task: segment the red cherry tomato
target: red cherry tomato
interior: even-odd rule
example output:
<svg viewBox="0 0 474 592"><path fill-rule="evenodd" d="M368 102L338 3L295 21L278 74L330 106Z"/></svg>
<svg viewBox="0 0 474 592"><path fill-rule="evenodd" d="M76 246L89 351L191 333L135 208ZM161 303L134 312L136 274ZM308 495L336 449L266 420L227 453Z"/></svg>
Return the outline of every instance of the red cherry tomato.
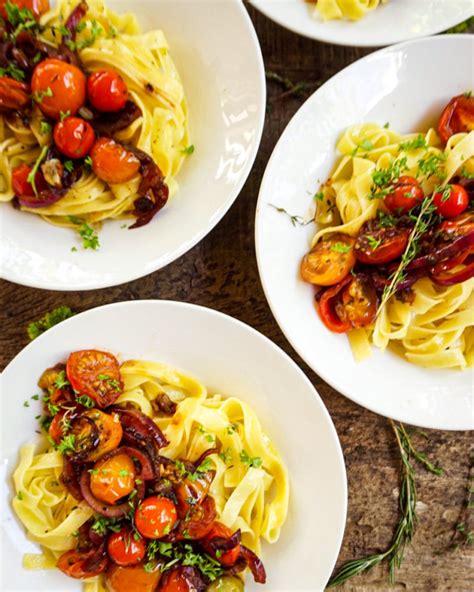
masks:
<svg viewBox="0 0 474 592"><path fill-rule="evenodd" d="M453 218L464 212L467 208L469 204L469 198L467 192L461 185L454 184L452 185L447 185L443 191L435 192L433 200L439 214L446 218Z"/></svg>
<svg viewBox="0 0 474 592"><path fill-rule="evenodd" d="M73 389L81 394L91 397L99 408L104 408L114 403L123 390L123 384L120 373L118 361L111 353L95 350L81 350L70 354L66 366L66 371L68 379Z"/></svg>
<svg viewBox="0 0 474 592"><path fill-rule="evenodd" d="M140 167L140 162L132 153L126 150L123 146L112 139L104 138L100 138L95 143L91 151L92 165L95 174L101 179L107 183L113 184L124 183L129 181L138 174Z"/></svg>
<svg viewBox="0 0 474 592"><path fill-rule="evenodd" d="M0 0L0 16L6 19L7 18L7 14L5 6L8 2L17 6L21 9L27 9L33 12L33 16L37 17L49 10L49 0Z"/></svg>
<svg viewBox="0 0 474 592"><path fill-rule="evenodd" d="M114 533L109 537L107 546L109 556L117 565L124 566L129 566L137 564L145 557L146 547L144 540L135 533L131 527L124 527L118 532Z"/></svg>
<svg viewBox="0 0 474 592"><path fill-rule="evenodd" d="M342 299L336 303L335 308L337 315L343 320L349 322L352 328L361 328L369 325L374 321L377 311L377 295L374 287L359 276L357 275L352 277L350 282L344 288L342 294Z"/></svg>
<svg viewBox="0 0 474 592"><path fill-rule="evenodd" d="M355 245L355 254L357 259L362 262L367 264L378 265L383 264L398 258L405 251L408 241L410 233L408 229L401 229L394 226L385 228L378 226L375 221L370 221L363 225L358 234Z"/></svg>
<svg viewBox="0 0 474 592"><path fill-rule="evenodd" d="M103 112L115 112L121 110L125 105L128 99L128 92L127 85L119 74L114 70L100 70L90 75L87 84L87 91L89 100L96 109Z"/></svg>
<svg viewBox="0 0 474 592"><path fill-rule="evenodd" d="M174 533L176 540L196 540L201 539L209 533L217 516L214 499L208 495L201 504L190 509L184 518L180 520L178 527Z"/></svg>
<svg viewBox="0 0 474 592"><path fill-rule="evenodd" d="M64 420L65 410L61 410L54 416L48 431L49 435L54 441L58 445L65 436L66 436L67 432L67 424Z"/></svg>
<svg viewBox="0 0 474 592"><path fill-rule="evenodd" d="M54 140L57 147L61 153L70 158L84 158L90 152L95 140L95 136L93 128L89 123L78 117L67 117L62 121L56 123L54 130Z"/></svg>
<svg viewBox="0 0 474 592"><path fill-rule="evenodd" d="M61 117L61 113L75 114L84 103L86 96L86 77L79 68L58 59L51 58L44 60L37 65L33 73L31 87L36 101L43 113L58 121Z"/></svg>
<svg viewBox="0 0 474 592"><path fill-rule="evenodd" d="M350 322L346 319L342 321L334 308L342 290L351 280L350 276L348 276L338 284L325 290L319 300L318 305L318 311L321 319L327 328L331 331L337 333L345 333L351 329Z"/></svg>
<svg viewBox="0 0 474 592"><path fill-rule="evenodd" d="M452 135L462 132L469 132L474 130L474 97L470 96L461 95L453 97L443 111L438 124L438 132L443 142L446 143Z"/></svg>
<svg viewBox="0 0 474 592"><path fill-rule="evenodd" d="M394 186L392 192L387 195L384 199L385 206L392 213L400 214L408 212L410 210L423 200L424 194L418 180L413 177L407 176L401 176L398 181Z"/></svg>
<svg viewBox="0 0 474 592"><path fill-rule="evenodd" d="M175 504L169 498L154 496L146 499L140 504L135 512L135 523L138 530L144 537L152 539L159 539L169 534L173 528L177 520L177 513Z"/></svg>
<svg viewBox="0 0 474 592"><path fill-rule="evenodd" d="M443 221L439 226L438 230L444 237L451 240L457 238L473 231L474 231L474 212L466 212L455 218Z"/></svg>
<svg viewBox="0 0 474 592"><path fill-rule="evenodd" d="M108 565L108 559L106 555L102 554L96 549L85 552L81 552L74 550L67 551L60 556L57 563L57 567L67 575L74 578L81 579L89 578L98 575L106 570Z"/></svg>
<svg viewBox="0 0 474 592"><path fill-rule="evenodd" d="M240 554L240 544L238 544L229 550L220 554L215 552L211 544L212 539L218 538L229 539L233 534L231 530L221 523L215 521L210 531L202 541L200 542L205 551L211 556L219 561L224 567L230 567L235 564Z"/></svg>
<svg viewBox="0 0 474 592"><path fill-rule="evenodd" d="M110 592L156 592L158 589L158 585L162 577L162 573L160 569L164 563L157 562L156 569L145 571L142 564L131 567L123 567L118 565L112 564L108 570L106 576L106 589Z"/></svg>
<svg viewBox="0 0 474 592"><path fill-rule="evenodd" d="M163 574L162 580L160 583L159 592L194 592L196 588L192 580L192 576L193 568L177 567ZM188 575L187 571L191 571Z"/></svg>
<svg viewBox="0 0 474 592"><path fill-rule="evenodd" d="M33 168L25 164L22 164L12 170L12 188L15 195L19 197L34 197L35 195L33 187L28 180L28 178ZM39 193L47 188L47 184L41 171L38 171L35 176L35 182L36 188Z"/></svg>

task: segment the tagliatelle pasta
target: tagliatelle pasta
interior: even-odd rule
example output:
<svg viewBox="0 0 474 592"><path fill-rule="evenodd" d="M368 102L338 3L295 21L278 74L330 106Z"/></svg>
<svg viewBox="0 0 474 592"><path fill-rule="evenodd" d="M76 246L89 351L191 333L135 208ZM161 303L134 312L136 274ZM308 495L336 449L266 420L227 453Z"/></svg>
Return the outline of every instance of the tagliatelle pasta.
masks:
<svg viewBox="0 0 474 592"><path fill-rule="evenodd" d="M379 6L388 0L316 0L315 12L319 14L323 20L345 19L358 20L377 8Z"/></svg>
<svg viewBox="0 0 474 592"><path fill-rule="evenodd" d="M212 448L217 451L209 456L209 469L215 472L209 493L214 499L218 520L234 532L240 529L242 543L259 554L261 538L270 543L277 541L288 510L289 486L286 468L251 407L237 398L225 398L218 394L210 394L202 383L165 364L130 359L121 365L120 374L123 381L123 391L114 402L116 406L136 409L153 420L170 443L159 452L166 458L195 460ZM42 555L25 555L24 566L28 569L42 569L53 568L62 554L75 546L78 529L95 514L86 501L77 502L61 481L63 470L63 457L58 450L28 444L21 449L20 460L13 476L16 496L13 501L14 510L26 529L30 539L42 546ZM158 411L157 400L164 395L177 405L174 414L167 416ZM106 589L103 576L86 580L85 592L100 592Z"/></svg>

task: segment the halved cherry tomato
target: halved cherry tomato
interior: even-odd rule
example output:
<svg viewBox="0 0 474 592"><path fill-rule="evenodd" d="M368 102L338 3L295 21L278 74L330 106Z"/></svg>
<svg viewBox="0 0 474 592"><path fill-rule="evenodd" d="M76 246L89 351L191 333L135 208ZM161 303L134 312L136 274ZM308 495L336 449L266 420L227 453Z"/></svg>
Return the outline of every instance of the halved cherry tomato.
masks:
<svg viewBox="0 0 474 592"><path fill-rule="evenodd" d="M439 214L446 218L454 218L465 211L469 204L469 197L465 189L461 185L455 184L447 185L444 190L436 192L433 197L433 200Z"/></svg>
<svg viewBox="0 0 474 592"><path fill-rule="evenodd" d="M328 238L326 238L318 242L304 257L301 264L301 275L304 280L315 285L328 286L334 285L340 282L349 274L355 263L354 245L355 241L352 237L342 233L337 233Z"/></svg>
<svg viewBox="0 0 474 592"><path fill-rule="evenodd" d="M107 453L110 452L118 447L122 438L123 430L118 415L105 413L97 409L90 409L82 413L83 416L86 416L93 420L97 428L99 435L99 445L87 455L87 461L95 461Z"/></svg>
<svg viewBox="0 0 474 592"><path fill-rule="evenodd" d="M240 544L238 544L229 550L219 555L214 550L210 543L213 539L218 538L229 539L233 534L231 530L223 524L219 522L215 522L210 531L202 541L200 542L205 551L211 556L219 561L224 567L230 567L235 564L240 554Z"/></svg>
<svg viewBox="0 0 474 592"><path fill-rule="evenodd" d="M340 319L349 322L352 328L361 328L369 325L374 321L377 311L377 295L374 286L358 275L352 277L350 282L344 288L342 294L342 298L335 306L335 310Z"/></svg>
<svg viewBox="0 0 474 592"><path fill-rule="evenodd" d="M140 504L135 512L135 523L138 530L144 537L152 539L159 539L169 534L175 525L177 518L177 512L175 504L170 499L163 497L153 496L146 499Z"/></svg>
<svg viewBox="0 0 474 592"><path fill-rule="evenodd" d="M34 197L35 195L34 190L31 184L28 180L28 178L33 168L25 164L23 164L16 167L12 170L12 188L15 195L19 197ZM38 171L35 176L35 182L36 188L39 193L47 188L47 184L41 171Z"/></svg>
<svg viewBox="0 0 474 592"><path fill-rule="evenodd" d="M33 16L37 17L48 11L50 7L49 4L49 0L0 0L0 15L6 19L8 15L5 8L5 6L8 2L17 6L21 9L27 9L33 12Z"/></svg>
<svg viewBox="0 0 474 592"><path fill-rule="evenodd" d="M472 255L474 251L474 249L469 249L457 256L445 261L443 261L435 265L431 270L430 275L435 282L441 280L448 280L456 275L455 269L458 268L459 272L459 266L462 266L466 259ZM472 262L467 264L472 266Z"/></svg>
<svg viewBox="0 0 474 592"><path fill-rule="evenodd" d="M350 330L351 326L348 320L341 320L335 309L336 304L341 295L340 294L343 289L351 280L350 276L346 276L340 283L325 290L318 301L318 311L321 319L327 328L331 331L337 333L343 333Z"/></svg>
<svg viewBox="0 0 474 592"><path fill-rule="evenodd" d="M194 592L196 588L186 575L183 567L177 567L165 573L159 589L160 592Z"/></svg>
<svg viewBox="0 0 474 592"><path fill-rule="evenodd" d="M396 259L405 251L408 241L410 233L408 229L401 229L394 226L385 228L379 226L376 222L371 220L363 225L358 234L355 245L355 254L357 259L362 262L367 264L378 265L383 264Z"/></svg>
<svg viewBox="0 0 474 592"><path fill-rule="evenodd" d="M452 239L474 231L474 213L470 211L471 212L466 212L455 218L450 220L446 220L441 223L438 228L439 233L446 236L446 238Z"/></svg>
<svg viewBox="0 0 474 592"><path fill-rule="evenodd" d="M0 76L0 111L9 111L21 109L29 103L30 99L30 89L28 85L22 82L18 81L6 76Z"/></svg>
<svg viewBox="0 0 474 592"><path fill-rule="evenodd" d="M48 431L49 435L53 440L58 445L66 435L68 430L67 423L64 419L65 413L66 415L66 410L61 410L54 416Z"/></svg>
<svg viewBox="0 0 474 592"><path fill-rule="evenodd" d="M94 130L90 124L84 120L78 117L67 117L62 121L56 123L54 130L54 141L60 152L70 158L84 158L90 152L95 140Z"/></svg>
<svg viewBox="0 0 474 592"><path fill-rule="evenodd" d="M118 565L123 566L128 566L135 565L141 561L145 556L146 550L146 546L143 538L139 537L130 527L124 527L118 532L113 533L108 540L107 547L110 558Z"/></svg>
<svg viewBox="0 0 474 592"><path fill-rule="evenodd" d="M199 505L204 499L208 493L211 484L215 474L212 470L205 473L198 473L198 478L193 480L186 478L181 480L174 488L178 504L178 512L180 517L182 517L195 506Z"/></svg>
<svg viewBox="0 0 474 592"><path fill-rule="evenodd" d="M158 562L155 569L151 571L145 571L142 565L130 567L124 567L117 565L112 565L107 572L106 577L106 584L108 592L155 592L162 576L160 568L164 564Z"/></svg>
<svg viewBox="0 0 474 592"><path fill-rule="evenodd" d="M177 530L175 532L175 540L181 540L189 539L194 540L201 539L209 533L217 516L214 499L208 495L201 504L190 509L184 518L180 520Z"/></svg>
<svg viewBox="0 0 474 592"><path fill-rule="evenodd" d="M85 552L81 552L74 550L67 551L60 556L57 563L57 567L67 575L74 578L81 579L89 578L98 575L106 570L108 565L108 556L95 549Z"/></svg>
<svg viewBox="0 0 474 592"><path fill-rule="evenodd" d="M99 408L104 408L114 403L123 390L123 383L120 373L119 364L116 358L110 353L96 350L83 350L71 353L67 361L66 368L67 377L73 389L82 395L86 395L93 399Z"/></svg>
<svg viewBox="0 0 474 592"><path fill-rule="evenodd" d="M106 138L100 138L95 143L91 151L92 165L94 172L99 178L108 183L113 184L124 183L129 181L137 175L140 169L140 163L133 153L129 152L126 148L112 139Z"/></svg>
<svg viewBox="0 0 474 592"><path fill-rule="evenodd" d="M438 125L438 133L444 143L446 143L452 135L462 132L469 132L474 130L474 97L470 96L461 95L453 97L444 109L441 115Z"/></svg>
<svg viewBox="0 0 474 592"><path fill-rule="evenodd" d="M394 186L392 191L384 197L384 204L390 212L400 215L409 211L423 200L424 196L424 192L416 178L409 176L401 176L398 181Z"/></svg>
<svg viewBox="0 0 474 592"><path fill-rule="evenodd" d="M87 91L89 100L93 106L100 111L105 112L115 112L121 110L126 104L128 97L128 92L127 85L117 71L109 69L107 70L99 70L90 75L87 84Z"/></svg>
<svg viewBox="0 0 474 592"><path fill-rule="evenodd" d="M112 505L120 499L130 494L134 488L136 475L134 463L128 455L124 454L117 454L110 458L97 462L91 471L90 486L93 495L98 499Z"/></svg>
<svg viewBox="0 0 474 592"><path fill-rule="evenodd" d="M85 102L86 94L86 78L82 71L75 66L54 58L49 58L39 63L34 70L31 85L36 102L43 113L56 120L61 119L61 113L65 114L74 115Z"/></svg>

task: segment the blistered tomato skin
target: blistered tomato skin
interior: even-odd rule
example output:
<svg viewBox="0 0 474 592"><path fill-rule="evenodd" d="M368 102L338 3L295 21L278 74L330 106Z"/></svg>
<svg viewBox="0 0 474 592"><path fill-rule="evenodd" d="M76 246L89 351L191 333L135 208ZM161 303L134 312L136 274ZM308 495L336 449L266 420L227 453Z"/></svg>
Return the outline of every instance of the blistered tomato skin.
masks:
<svg viewBox="0 0 474 592"><path fill-rule="evenodd" d="M452 185L448 185L443 191L439 191L434 194L433 200L439 214L448 219L454 218L463 213L467 208L469 204L469 197L465 189L460 185L454 184Z"/></svg>
<svg viewBox="0 0 474 592"><path fill-rule="evenodd" d="M55 58L51 58L40 62L34 70L31 85L34 98L42 112L53 119L60 120L62 114L75 115L80 108L85 103L86 95L86 78L83 72L77 67Z"/></svg>
<svg viewBox="0 0 474 592"><path fill-rule="evenodd" d="M117 184L129 182L137 175L140 169L140 162L133 154L127 150L120 144L109 138L100 138L95 143L91 152L92 165L94 173L102 180L110 184Z"/></svg>
<svg viewBox="0 0 474 592"><path fill-rule="evenodd" d="M93 494L96 498L112 505L122 498L130 494L134 488L135 484L135 468L132 460L126 454L118 454L104 461L97 462L91 472L90 487Z"/></svg>
<svg viewBox="0 0 474 592"><path fill-rule="evenodd" d="M128 99L128 92L127 85L119 74L114 70L100 70L90 75L87 84L87 91L89 100L93 107L102 112L113 112L120 111L125 105Z"/></svg>
<svg viewBox="0 0 474 592"><path fill-rule="evenodd" d="M61 153L70 158L75 159L83 158L88 155L95 141L95 135L92 126L87 122L81 118L77 117L68 117L56 124L54 130L54 140L57 147Z"/></svg>
<svg viewBox="0 0 474 592"><path fill-rule="evenodd" d="M118 532L111 534L108 540L107 549L110 557L118 566L132 566L137 564L145 557L146 549L144 540L135 533L131 527L124 527Z"/></svg>
<svg viewBox="0 0 474 592"><path fill-rule="evenodd" d="M174 527L177 520L177 513L175 504L170 500L164 497L157 496L153 496L144 500L137 509L135 513L135 526L142 536L152 539L158 539L169 534Z"/></svg>
<svg viewBox="0 0 474 592"><path fill-rule="evenodd" d="M393 188L392 192L387 195L384 200L385 205L390 212L394 214L399 215L406 213L421 202L424 197L423 189L416 178L408 176L401 176Z"/></svg>

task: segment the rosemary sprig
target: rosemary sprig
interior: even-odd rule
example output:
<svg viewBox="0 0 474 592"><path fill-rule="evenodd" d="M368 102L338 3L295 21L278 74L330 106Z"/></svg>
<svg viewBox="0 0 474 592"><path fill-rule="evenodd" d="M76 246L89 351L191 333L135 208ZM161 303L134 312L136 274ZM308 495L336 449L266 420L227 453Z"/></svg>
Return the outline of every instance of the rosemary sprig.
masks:
<svg viewBox="0 0 474 592"><path fill-rule="evenodd" d="M285 208L281 207L275 205L270 203L269 205L275 209L280 213L284 213L287 217L288 216L293 226L299 225L301 226L305 226L313 222L314 222L313 218L306 220L300 215L293 215L288 212Z"/></svg>
<svg viewBox="0 0 474 592"><path fill-rule="evenodd" d="M320 81L310 83L305 81L297 82L296 83L286 77L282 76L275 72L268 70L265 73L267 81L274 82L278 84L284 88L286 92L279 96L280 99L290 96L294 96L298 98L306 98L311 90L314 90L323 83Z"/></svg>
<svg viewBox="0 0 474 592"><path fill-rule="evenodd" d="M433 216L436 210L433 201L433 196L427 196L422 203L418 215L414 219L415 223L409 237L406 249L401 258L400 264L391 277L390 284L384 288L381 301L377 313L378 316L388 301L396 292L399 284L406 278L405 271L410 262L415 258L418 253L419 241L422 236L432 224Z"/></svg>
<svg viewBox="0 0 474 592"><path fill-rule="evenodd" d="M400 453L401 465L399 496L400 519L390 545L386 551L347 562L336 575L331 578L327 586L329 588L339 586L351 578L369 570L378 564L387 559L389 563L389 582L393 585L395 577L395 569L401 566L406 546L411 542L415 531L417 519L416 512L417 492L415 478L415 470L411 461L412 457L420 461L426 469L438 475L442 469L433 465L423 454L416 451L403 424L396 424L390 419L391 426L394 432Z"/></svg>
<svg viewBox="0 0 474 592"><path fill-rule="evenodd" d="M447 550L451 551L455 551L461 547L470 546L474 543L474 531L469 528L472 523L474 504L474 461L471 460L467 485L466 499L457 522L454 527L453 533L451 537L451 542Z"/></svg>

